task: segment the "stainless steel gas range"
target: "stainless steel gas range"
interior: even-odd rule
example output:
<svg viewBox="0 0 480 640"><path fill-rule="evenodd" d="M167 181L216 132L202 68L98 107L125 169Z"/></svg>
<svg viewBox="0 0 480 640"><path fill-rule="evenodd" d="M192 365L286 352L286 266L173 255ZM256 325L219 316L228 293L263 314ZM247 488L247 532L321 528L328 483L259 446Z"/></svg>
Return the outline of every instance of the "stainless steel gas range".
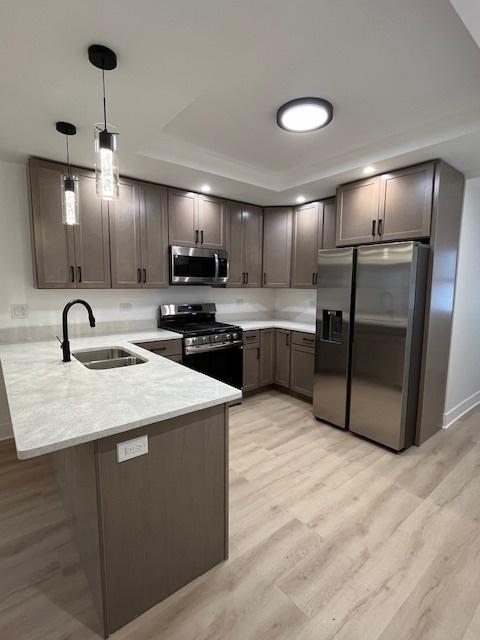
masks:
<svg viewBox="0 0 480 640"><path fill-rule="evenodd" d="M241 327L234 325L218 322L216 318L216 306L213 302L200 304L160 305L158 327L180 333L183 337L183 364L193 369L238 388L242 388L243 370L243 333Z"/></svg>

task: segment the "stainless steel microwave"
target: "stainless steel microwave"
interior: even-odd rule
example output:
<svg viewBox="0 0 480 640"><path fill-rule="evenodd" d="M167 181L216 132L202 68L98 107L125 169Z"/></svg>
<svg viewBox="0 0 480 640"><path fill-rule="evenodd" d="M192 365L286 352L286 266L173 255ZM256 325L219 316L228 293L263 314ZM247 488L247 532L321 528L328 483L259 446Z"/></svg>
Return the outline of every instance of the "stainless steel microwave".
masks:
<svg viewBox="0 0 480 640"><path fill-rule="evenodd" d="M192 248L177 246L170 246L170 284L213 285L221 285L227 283L229 274L228 255L227 251L221 250L198 248Z"/></svg>

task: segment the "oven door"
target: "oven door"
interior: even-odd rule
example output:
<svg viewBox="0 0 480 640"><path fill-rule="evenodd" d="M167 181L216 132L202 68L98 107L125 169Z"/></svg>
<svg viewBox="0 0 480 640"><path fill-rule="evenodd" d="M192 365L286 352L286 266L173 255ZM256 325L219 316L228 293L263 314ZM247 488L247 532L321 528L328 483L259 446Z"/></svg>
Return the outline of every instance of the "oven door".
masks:
<svg viewBox="0 0 480 640"><path fill-rule="evenodd" d="M228 275L228 255L225 251L197 248L192 248L175 246L171 246L170 251L171 256L170 267L170 284L192 284L196 285L201 284L210 285L227 283Z"/></svg>
<svg viewBox="0 0 480 640"><path fill-rule="evenodd" d="M183 360L183 364L188 367L239 389L242 389L243 377L243 348L242 344L235 344L235 345L189 354L184 354Z"/></svg>

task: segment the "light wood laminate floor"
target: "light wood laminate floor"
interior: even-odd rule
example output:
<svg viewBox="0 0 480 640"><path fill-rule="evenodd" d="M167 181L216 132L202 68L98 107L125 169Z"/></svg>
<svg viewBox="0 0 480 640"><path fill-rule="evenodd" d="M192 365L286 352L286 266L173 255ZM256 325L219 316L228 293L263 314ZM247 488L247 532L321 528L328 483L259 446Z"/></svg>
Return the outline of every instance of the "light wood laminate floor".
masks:
<svg viewBox="0 0 480 640"><path fill-rule="evenodd" d="M398 455L313 420L309 403L270 390L251 398L231 410L230 559L111 636L115 640L474 640L480 639L480 410L475 410L449 430L438 433L423 446ZM42 459L18 462L11 442L0 443L0 638L11 640L94 640L96 618L49 465Z"/></svg>

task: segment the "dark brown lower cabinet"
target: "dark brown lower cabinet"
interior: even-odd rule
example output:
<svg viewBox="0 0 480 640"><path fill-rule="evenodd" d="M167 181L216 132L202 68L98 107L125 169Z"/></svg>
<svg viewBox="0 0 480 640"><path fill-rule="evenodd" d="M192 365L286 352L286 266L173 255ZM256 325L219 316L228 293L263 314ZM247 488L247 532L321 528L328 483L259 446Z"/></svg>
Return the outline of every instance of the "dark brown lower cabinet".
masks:
<svg viewBox="0 0 480 640"><path fill-rule="evenodd" d="M288 330L276 329L275 350L275 384L289 388L290 384L290 364L291 332Z"/></svg>
<svg viewBox="0 0 480 640"><path fill-rule="evenodd" d="M243 353L243 391L251 391L257 389L260 383L260 342L256 342L252 344L244 344Z"/></svg>
<svg viewBox="0 0 480 640"><path fill-rule="evenodd" d="M281 386L303 396L311 398L313 394L314 362L314 354L315 336L309 333L279 329L266 329L258 331L244 331L243 380L243 391L248 392L272 385Z"/></svg>
<svg viewBox="0 0 480 640"><path fill-rule="evenodd" d="M310 347L306 347L301 345L293 344L291 351L290 385L290 389L295 392L309 397L313 397L314 358L314 349Z"/></svg>
<svg viewBox="0 0 480 640"><path fill-rule="evenodd" d="M182 341L181 339L174 339L172 340L154 341L150 341L138 343L134 343L138 346L158 355L180 362L183 360Z"/></svg>
<svg viewBox="0 0 480 640"><path fill-rule="evenodd" d="M265 329L260 331L260 375L259 386L266 386L274 383L275 375L275 329Z"/></svg>
<svg viewBox="0 0 480 640"><path fill-rule="evenodd" d="M99 632L106 637L124 625L228 557L228 408L223 404L51 454L83 566L99 615ZM141 436L148 436L148 453L122 462L117 462L117 444Z"/></svg>

